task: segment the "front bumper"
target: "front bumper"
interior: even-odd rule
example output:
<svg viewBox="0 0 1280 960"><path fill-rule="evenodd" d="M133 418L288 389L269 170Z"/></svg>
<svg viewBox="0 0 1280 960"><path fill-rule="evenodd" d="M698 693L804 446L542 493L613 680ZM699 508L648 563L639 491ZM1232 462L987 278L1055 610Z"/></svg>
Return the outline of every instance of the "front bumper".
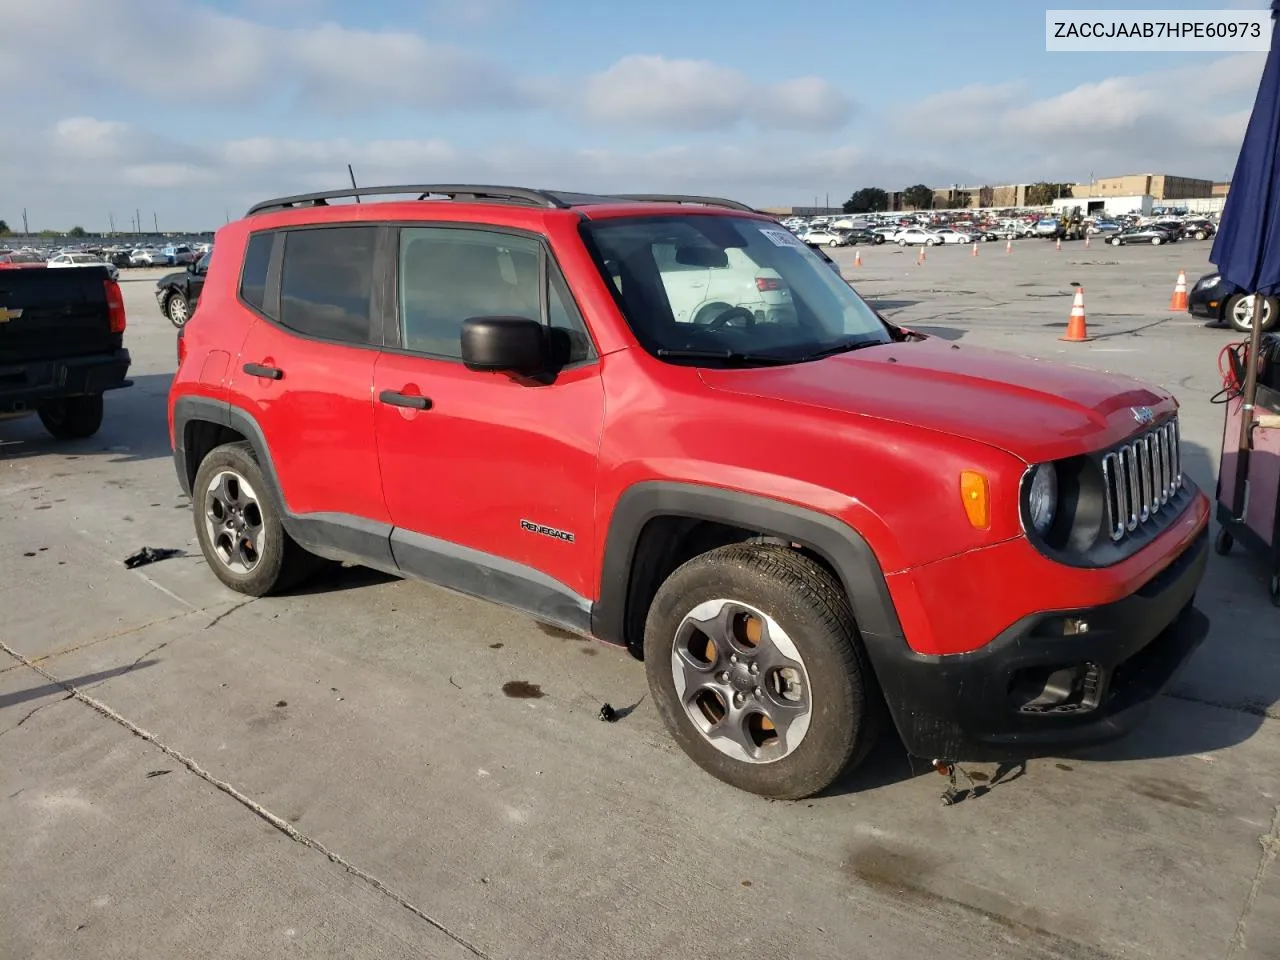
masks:
<svg viewBox="0 0 1280 960"><path fill-rule="evenodd" d="M1224 314L1224 305L1229 296L1226 285L1221 283L1212 287L1204 288L1195 285L1188 294L1188 313L1192 316L1211 321L1221 321Z"/></svg>
<svg viewBox="0 0 1280 960"><path fill-rule="evenodd" d="M931 657L881 642L871 651L886 700L908 752L921 757L976 761L1016 760L1055 754L1119 738L1136 726L1208 632L1208 619L1191 605L1208 558L1208 531L1204 528L1167 567L1124 599L1087 608L1039 613L1025 617L976 652ZM1028 690L1054 670L1074 670L1080 681L1080 702L1028 709ZM1065 636L1062 626L1067 619L1086 621L1088 631Z"/></svg>
<svg viewBox="0 0 1280 960"><path fill-rule="evenodd" d="M30 361L9 365L0 365L0 413L18 413L33 410L43 401L73 396L95 394L131 385L126 376L131 360L128 350L122 348L109 353L52 360Z"/></svg>

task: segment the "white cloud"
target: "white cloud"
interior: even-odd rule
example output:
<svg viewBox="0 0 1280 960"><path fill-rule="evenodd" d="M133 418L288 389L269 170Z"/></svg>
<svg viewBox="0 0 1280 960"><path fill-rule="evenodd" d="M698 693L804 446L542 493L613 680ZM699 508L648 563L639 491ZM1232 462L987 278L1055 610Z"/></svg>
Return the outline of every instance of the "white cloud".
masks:
<svg viewBox="0 0 1280 960"><path fill-rule="evenodd" d="M1161 172L1210 178L1229 177L1241 141L1264 58L1263 54L1237 54L1199 63L1146 73L1089 80L1055 95L1032 99L1024 84L972 85L936 94L900 108L893 129L918 148L945 146L950 156L986 172L986 179L1002 182L1033 179L1084 180L1092 173L1102 176L1133 172Z"/></svg>
<svg viewBox="0 0 1280 960"><path fill-rule="evenodd" d="M587 78L581 97L584 114L595 122L669 127L689 131L725 130L749 117L757 127L781 129L796 128L830 129L845 125L853 111L852 100L818 77L797 78L770 85L754 84L741 71L703 60L674 59L652 54L635 54L622 58L605 70Z"/></svg>

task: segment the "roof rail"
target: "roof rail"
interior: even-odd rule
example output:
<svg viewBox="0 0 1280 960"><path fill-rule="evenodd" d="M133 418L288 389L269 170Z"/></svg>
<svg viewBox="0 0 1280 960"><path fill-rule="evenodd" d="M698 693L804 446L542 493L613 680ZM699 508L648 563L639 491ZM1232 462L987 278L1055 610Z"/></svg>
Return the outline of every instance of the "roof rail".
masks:
<svg viewBox="0 0 1280 960"><path fill-rule="evenodd" d="M268 212L288 209L304 205L323 206L331 199L348 198L365 196L410 195L422 201L433 195L442 195L454 200L513 201L551 208L564 209L571 206L551 192L526 188L484 185L426 184L422 185L366 186L283 197L258 203L249 209L247 216Z"/></svg>
<svg viewBox="0 0 1280 960"><path fill-rule="evenodd" d="M685 204L695 204L721 207L745 212L758 213L755 209L740 202L722 198L690 195L660 194L621 194L612 196L616 199L645 202L665 202Z"/></svg>

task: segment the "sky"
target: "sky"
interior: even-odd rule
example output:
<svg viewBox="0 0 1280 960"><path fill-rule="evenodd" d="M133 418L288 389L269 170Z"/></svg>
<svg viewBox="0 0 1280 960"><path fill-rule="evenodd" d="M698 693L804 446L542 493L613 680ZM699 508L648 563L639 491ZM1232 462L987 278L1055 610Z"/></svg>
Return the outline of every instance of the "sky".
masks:
<svg viewBox="0 0 1280 960"><path fill-rule="evenodd" d="M165 231L213 229L267 197L346 187L348 162L362 185L447 182L500 183L562 190L717 194L763 206L841 202L857 188L1066 180L1149 172L1229 180L1261 72L1264 53L1046 53L1044 4L1015 0L885 2L881 0L638 0L158 0L0 0L0 219L19 227L26 208L31 229L128 229L135 210ZM1095 2L1079 7L1263 9L1267 2Z"/></svg>

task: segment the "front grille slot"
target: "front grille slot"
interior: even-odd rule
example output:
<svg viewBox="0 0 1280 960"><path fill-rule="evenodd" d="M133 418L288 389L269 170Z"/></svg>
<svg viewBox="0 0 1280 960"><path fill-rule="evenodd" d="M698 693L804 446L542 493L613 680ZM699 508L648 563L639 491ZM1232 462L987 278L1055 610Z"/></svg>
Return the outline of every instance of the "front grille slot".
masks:
<svg viewBox="0 0 1280 960"><path fill-rule="evenodd" d="M1164 507L1181 490L1183 479L1180 458L1178 421L1176 417L1142 435L1132 439L1102 456L1102 467L1106 496L1108 530L1112 541L1119 541L1153 521Z"/></svg>

